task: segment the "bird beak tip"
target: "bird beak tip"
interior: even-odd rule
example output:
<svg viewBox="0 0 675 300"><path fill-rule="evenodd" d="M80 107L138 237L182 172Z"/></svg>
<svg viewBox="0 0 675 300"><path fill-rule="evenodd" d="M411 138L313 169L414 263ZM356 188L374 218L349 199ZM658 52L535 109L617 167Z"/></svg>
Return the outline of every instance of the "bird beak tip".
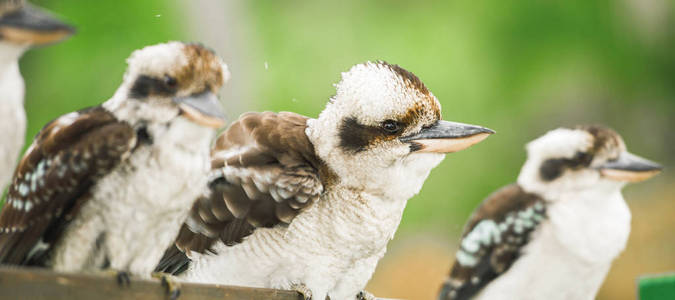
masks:
<svg viewBox="0 0 675 300"><path fill-rule="evenodd" d="M225 122L224 117L207 115L203 113L191 106L186 104L180 104L179 107L181 111L185 116L185 117L194 122L200 125L207 127L216 128L220 128L224 126Z"/></svg>
<svg viewBox="0 0 675 300"><path fill-rule="evenodd" d="M628 152L624 152L619 158L613 161L605 163L599 167L600 172L603 176L616 181L631 182L639 182L644 181L662 172L663 167L659 164L632 154Z"/></svg>
<svg viewBox="0 0 675 300"><path fill-rule="evenodd" d="M0 18L0 35L4 39L19 44L25 44L33 46L41 46L56 43L66 39L71 36L76 32L75 28L57 19L47 12L26 3L23 7L19 8L15 11L7 14Z"/></svg>
<svg viewBox="0 0 675 300"><path fill-rule="evenodd" d="M448 153L452 153L460 151L468 148L472 146L481 142L489 137L493 133L487 132L481 132L473 135L460 138L432 139L426 141L426 145L422 142L425 147L423 147L422 151L429 152Z"/></svg>
<svg viewBox="0 0 675 300"><path fill-rule="evenodd" d="M407 138L403 141L410 141L416 144L417 152L451 153L460 151L470 147L484 140L496 131L484 127L459 123L443 121L421 133Z"/></svg>
<svg viewBox="0 0 675 300"><path fill-rule="evenodd" d="M221 106L217 96L213 93L209 92L202 92L204 93L174 99L182 113L189 119L196 123L207 127L220 128L225 125L225 117Z"/></svg>
<svg viewBox="0 0 675 300"><path fill-rule="evenodd" d="M628 182L634 183L644 181L653 177L660 173L661 169L648 170L642 171L634 171L614 169L601 169L601 174L606 177L613 180L617 181Z"/></svg>

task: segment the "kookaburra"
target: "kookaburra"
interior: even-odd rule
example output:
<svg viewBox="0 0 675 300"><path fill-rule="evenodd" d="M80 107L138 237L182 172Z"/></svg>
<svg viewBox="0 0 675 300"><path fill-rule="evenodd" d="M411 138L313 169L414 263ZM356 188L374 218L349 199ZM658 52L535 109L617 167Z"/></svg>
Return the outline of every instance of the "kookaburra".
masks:
<svg viewBox="0 0 675 300"><path fill-rule="evenodd" d="M0 0L0 137L2 141L0 145L0 194L2 194L11 177L19 155L24 143L26 126L26 117L24 109L24 82L19 70L18 60L26 50L32 47L58 42L70 36L73 32L73 28L59 21L29 4L19 0Z"/></svg>
<svg viewBox="0 0 675 300"><path fill-rule="evenodd" d="M289 112L275 113L269 112L244 114L219 136L212 151L212 168L207 193L196 202L176 241L176 247L168 250L157 270L178 274L185 281L299 290L308 298L323 300L327 296L334 300L353 299L362 292L398 226L407 200L418 193L431 170L443 160L445 153L459 151L481 141L494 132L486 128L441 120L440 104L436 98L415 75L398 66L379 61L360 64L343 73L335 95L316 120Z"/></svg>
<svg viewBox="0 0 675 300"><path fill-rule="evenodd" d="M659 172L661 167L657 164L629 153L621 137L611 129L599 126L580 126L572 129L562 128L551 131L527 145L528 157L515 184L504 187L485 199L468 221L451 271L440 292L439 300L474 299L594 299L613 261L625 247L630 231L630 211L621 194L621 189L626 183L645 180Z"/></svg>
<svg viewBox="0 0 675 300"><path fill-rule="evenodd" d="M112 98L100 105L64 115L47 124L39 133L16 169L4 208L0 214L0 263L45 266L60 271L70 272L109 269L148 278L168 246L172 245L195 200L202 193L209 167L209 149L218 127L224 124L221 107L216 94L229 76L227 68L220 58L200 45L170 42L143 48L132 53L121 85Z"/></svg>

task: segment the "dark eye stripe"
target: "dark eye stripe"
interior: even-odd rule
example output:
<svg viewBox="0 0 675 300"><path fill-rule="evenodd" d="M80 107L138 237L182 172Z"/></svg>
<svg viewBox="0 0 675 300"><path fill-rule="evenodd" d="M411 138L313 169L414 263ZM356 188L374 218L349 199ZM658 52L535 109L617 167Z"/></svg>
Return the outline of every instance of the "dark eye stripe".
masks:
<svg viewBox="0 0 675 300"><path fill-rule="evenodd" d="M380 130L378 127L367 126L359 123L355 118L345 118L342 123L339 130L340 147L347 151L360 152L366 149L366 148L375 137L379 134Z"/></svg>
<svg viewBox="0 0 675 300"><path fill-rule="evenodd" d="M355 118L351 117L344 119L339 129L340 147L345 150L353 152L360 152L366 150L368 146L378 141L385 140L390 140L396 138L396 136L402 132L405 125L399 122L391 120L395 125L397 127L395 131L390 131L384 128L384 125L378 126L372 126L361 124Z"/></svg>
<svg viewBox="0 0 675 300"><path fill-rule="evenodd" d="M545 181L551 181L561 176L566 170L571 169L577 169L589 166L593 159L593 155L585 152L577 152L573 158L559 158L549 159L543 162L540 168L540 177Z"/></svg>
<svg viewBox="0 0 675 300"><path fill-rule="evenodd" d="M152 77L144 75L140 75L136 80L132 86L130 93L130 97L140 99L146 98L149 96L154 95L169 96L175 94L175 87L168 86L165 80Z"/></svg>

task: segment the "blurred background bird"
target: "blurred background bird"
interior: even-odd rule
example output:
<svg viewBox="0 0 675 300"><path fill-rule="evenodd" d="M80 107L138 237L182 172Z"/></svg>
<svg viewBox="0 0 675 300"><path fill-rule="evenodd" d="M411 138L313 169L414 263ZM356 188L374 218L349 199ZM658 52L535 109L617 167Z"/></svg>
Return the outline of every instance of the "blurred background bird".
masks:
<svg viewBox="0 0 675 300"><path fill-rule="evenodd" d="M118 273L118 280L126 280L128 274L148 278L167 247L172 244L195 199L201 194L209 167L209 148L218 128L224 124L222 109L216 94L229 77L227 66L210 50L200 45L177 42L169 42L142 48L132 53L121 85L112 97L100 105L66 114L45 125L35 139L18 165L4 206L0 214L0 263L8 264L49 267L58 271L75 272L110 269Z"/></svg>
<svg viewBox="0 0 675 300"><path fill-rule="evenodd" d="M74 31L73 27L63 23L49 14L21 0L0 0L0 131L2 142L0 146L0 192L4 190L9 181L26 138L26 114L24 110L24 81L19 70L19 59L25 51L33 47L46 45L58 42L69 37Z"/></svg>
<svg viewBox="0 0 675 300"><path fill-rule="evenodd" d="M632 232L625 250L615 262L596 299L634 299L636 277L646 273L658 273L675 270L675 240L672 235L675 194L675 178L669 170L675 167L675 118L675 86L673 73L675 69L675 3L666 0L574 1L557 2L514 0L495 2L463 1L265 1L209 0L187 1L137 1L39 0L33 2L58 13L80 28L76 39L50 47L47 51L29 51L21 61L22 74L34 86L26 91L26 104L29 120L27 134L31 139L48 120L108 98L116 89L125 66L119 63L134 49L169 40L199 40L217 50L235 75L222 92L223 99L239 99L225 103L231 120L245 111L291 111L315 117L325 106L325 100L336 92L327 82L336 82L346 66L372 59L390 60L415 71L441 102L444 118L487 124L498 132L478 147L451 155L435 170L419 194L409 202L398 231L367 288L378 296L409 299L434 299L451 266L465 220L486 195L512 182L526 156L522 146L549 128L599 122L617 130L629 144L630 150L664 164L664 173L650 180L624 188L624 195L641 201L628 201L633 217Z"/></svg>
<svg viewBox="0 0 675 300"><path fill-rule="evenodd" d="M661 165L629 153L621 137L614 130L595 125L556 129L529 143L527 147L528 157L515 184L504 187L487 198L476 210L467 224L450 274L442 288L438 299L593 299L616 257L624 250L630 231L631 213L620 191L626 183L646 180L661 171Z"/></svg>

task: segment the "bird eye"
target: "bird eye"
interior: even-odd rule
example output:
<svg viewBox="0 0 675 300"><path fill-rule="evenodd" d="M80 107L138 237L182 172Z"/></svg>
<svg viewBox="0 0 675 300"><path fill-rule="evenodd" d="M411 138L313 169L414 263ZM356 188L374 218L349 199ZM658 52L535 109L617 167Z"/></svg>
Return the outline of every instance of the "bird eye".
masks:
<svg viewBox="0 0 675 300"><path fill-rule="evenodd" d="M382 123L382 127L386 133L387 132L389 134L395 134L399 132L400 131L400 127L398 123L395 121L391 120L387 120Z"/></svg>
<svg viewBox="0 0 675 300"><path fill-rule="evenodd" d="M171 88L175 88L177 85L177 80L171 76L165 75L164 78L164 82L166 85L167 86Z"/></svg>
<svg viewBox="0 0 675 300"><path fill-rule="evenodd" d="M572 159L577 165L582 166L589 166L593 159L593 155L589 153L585 152L577 152L573 158Z"/></svg>

